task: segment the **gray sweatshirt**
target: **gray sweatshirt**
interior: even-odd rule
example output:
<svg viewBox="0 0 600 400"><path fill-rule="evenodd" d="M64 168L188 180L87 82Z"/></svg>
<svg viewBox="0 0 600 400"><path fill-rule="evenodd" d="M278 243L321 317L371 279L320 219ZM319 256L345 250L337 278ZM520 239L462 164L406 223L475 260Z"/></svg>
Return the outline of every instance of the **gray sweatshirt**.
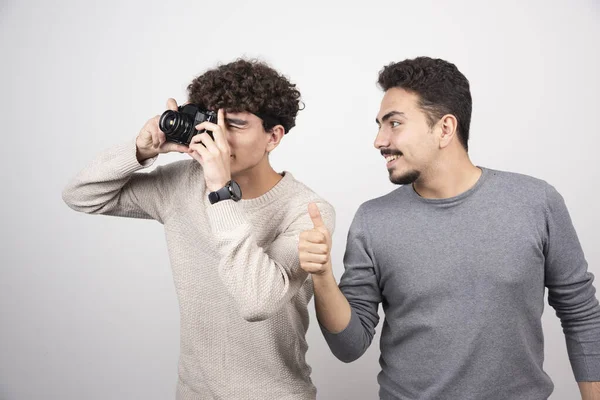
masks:
<svg viewBox="0 0 600 400"><path fill-rule="evenodd" d="M361 356L371 343L378 320L378 304L382 303L385 314L380 343L381 351L379 381L381 399L488 399L546 399L554 389L551 380L543 370L544 346L541 318L544 306L544 290L548 288L549 302L562 322L571 364L577 381L600 381L600 309L585 258L563 199L553 187L543 181L522 175L482 168L483 174L475 186L459 196L447 199L426 199L419 196L410 185L400 187L387 195L364 203L357 212L349 232L340 287L352 307L351 322L341 333L333 334L321 329L333 353L342 361L350 362Z"/></svg>

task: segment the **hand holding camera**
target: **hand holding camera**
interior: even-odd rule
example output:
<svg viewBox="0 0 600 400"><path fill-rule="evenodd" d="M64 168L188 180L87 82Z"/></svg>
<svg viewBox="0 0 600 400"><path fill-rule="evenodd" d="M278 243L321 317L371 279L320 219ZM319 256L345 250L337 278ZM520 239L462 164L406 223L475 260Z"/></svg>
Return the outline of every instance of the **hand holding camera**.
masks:
<svg viewBox="0 0 600 400"><path fill-rule="evenodd" d="M190 152L188 154L202 165L207 188L211 191L216 191L224 187L231 179L231 173L230 148L226 136L227 132L223 108L218 111L216 124L210 121L203 122L195 126L201 133L192 137L189 146Z"/></svg>
<svg viewBox="0 0 600 400"><path fill-rule="evenodd" d="M144 126L136 138L137 156L139 161L154 157L159 154L176 151L188 154L203 166L207 187L212 191L216 191L224 187L227 182L231 180L230 167L230 148L225 136L226 130L223 110L219 110L218 114L213 111L207 111L194 104L187 104L178 107L176 101L171 98L167 102L167 109L161 116L157 116L149 120Z"/></svg>
<svg viewBox="0 0 600 400"><path fill-rule="evenodd" d="M180 142L168 140L167 134L160 128L159 123L161 120L161 116L157 116L147 121L139 133L136 139L137 157L138 161L142 161L156 156L161 153L165 153L177 151L178 152L189 153L188 147ZM177 102L171 98L167 102L167 112L173 113L177 113L178 109Z"/></svg>

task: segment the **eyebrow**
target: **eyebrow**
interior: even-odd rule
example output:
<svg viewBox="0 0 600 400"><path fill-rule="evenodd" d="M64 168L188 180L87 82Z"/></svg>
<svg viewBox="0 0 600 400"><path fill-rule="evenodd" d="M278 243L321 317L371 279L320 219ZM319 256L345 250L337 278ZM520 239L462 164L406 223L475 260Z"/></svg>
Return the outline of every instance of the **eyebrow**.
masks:
<svg viewBox="0 0 600 400"><path fill-rule="evenodd" d="M231 124L240 126L244 126L248 125L248 122L244 120L240 119L232 118L225 118L225 122L228 124Z"/></svg>
<svg viewBox="0 0 600 400"><path fill-rule="evenodd" d="M384 122L393 116L397 116L406 117L406 116L403 112L397 111L391 111L383 116L382 118L382 122ZM380 123L378 119L376 117L376 122L379 126Z"/></svg>

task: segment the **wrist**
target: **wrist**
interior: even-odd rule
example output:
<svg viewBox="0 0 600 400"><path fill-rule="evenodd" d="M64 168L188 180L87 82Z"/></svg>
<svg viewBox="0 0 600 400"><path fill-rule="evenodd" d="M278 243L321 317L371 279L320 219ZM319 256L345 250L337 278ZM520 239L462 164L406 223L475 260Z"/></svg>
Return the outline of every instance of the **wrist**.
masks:
<svg viewBox="0 0 600 400"><path fill-rule="evenodd" d="M207 189L211 192L208 194L208 198L211 204L214 204L222 200L230 199L237 202L242 199L242 192L240 186L235 181L231 179L223 183L213 184L209 182L206 183Z"/></svg>
<svg viewBox="0 0 600 400"><path fill-rule="evenodd" d="M207 187L209 191L214 192L218 191L219 190L226 186L226 185L231 179L227 180L223 180L214 182L207 182Z"/></svg>
<svg viewBox="0 0 600 400"><path fill-rule="evenodd" d="M150 150L142 148L140 148L136 143L136 157L138 161L140 163L148 159L155 157L159 154L158 151L154 150Z"/></svg>
<svg viewBox="0 0 600 400"><path fill-rule="evenodd" d="M333 274L332 269L330 263L326 269L326 270L320 273L313 273L312 276L313 283L315 286L324 287L324 288L333 285L337 287L337 283Z"/></svg>

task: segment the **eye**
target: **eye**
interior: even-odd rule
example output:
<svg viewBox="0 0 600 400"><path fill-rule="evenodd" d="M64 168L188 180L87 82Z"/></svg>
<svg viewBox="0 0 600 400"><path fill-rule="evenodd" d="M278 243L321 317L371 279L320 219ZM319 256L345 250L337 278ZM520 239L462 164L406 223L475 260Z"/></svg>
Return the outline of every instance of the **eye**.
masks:
<svg viewBox="0 0 600 400"><path fill-rule="evenodd" d="M398 121L391 121L390 124L392 128L395 128L401 125L402 124Z"/></svg>

